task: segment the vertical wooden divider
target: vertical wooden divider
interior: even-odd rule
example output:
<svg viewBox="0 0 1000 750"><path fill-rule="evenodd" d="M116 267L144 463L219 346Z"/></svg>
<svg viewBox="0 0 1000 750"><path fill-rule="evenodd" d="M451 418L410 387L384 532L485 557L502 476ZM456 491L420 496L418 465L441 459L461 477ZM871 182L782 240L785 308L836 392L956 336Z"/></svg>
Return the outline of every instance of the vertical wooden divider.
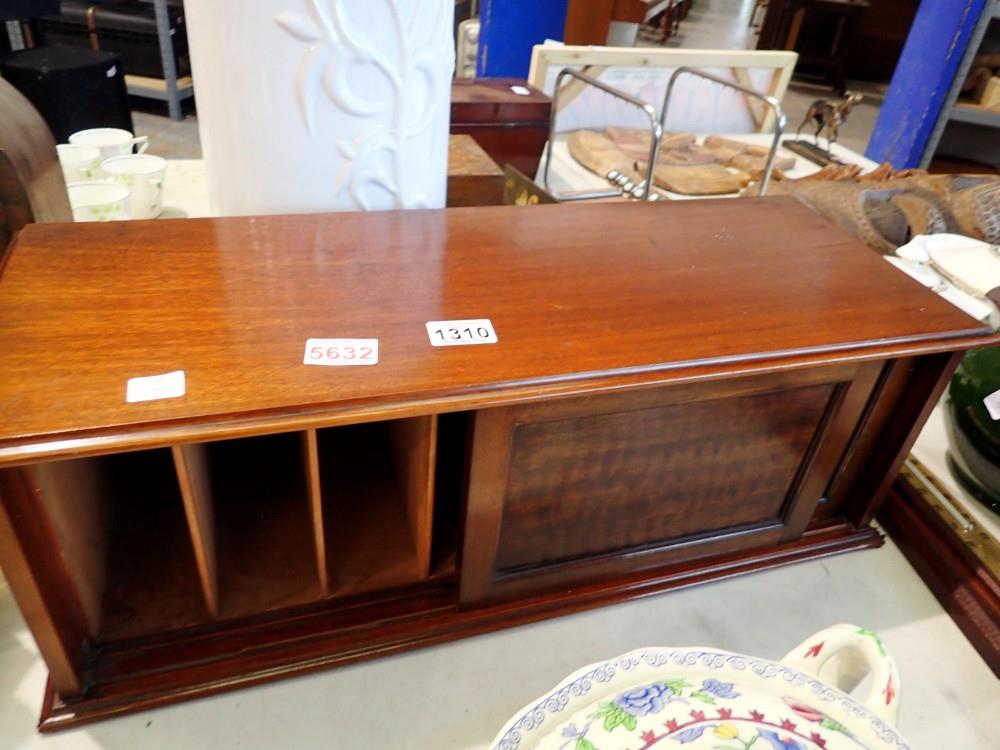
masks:
<svg viewBox="0 0 1000 750"><path fill-rule="evenodd" d="M403 493L407 515L417 556L420 578L428 577L430 569L433 517L438 415L397 420L392 423L392 446L400 489Z"/></svg>
<svg viewBox="0 0 1000 750"><path fill-rule="evenodd" d="M321 491L317 433L315 429L308 429L302 433L303 456L307 483L307 490L310 503L318 574L322 593L325 596L329 594L327 557L322 496Z"/></svg>
<svg viewBox="0 0 1000 750"><path fill-rule="evenodd" d="M207 453L207 445L196 443L171 447L189 530L193 545L199 575L207 609L212 617L218 617L219 605L214 513Z"/></svg>
<svg viewBox="0 0 1000 750"><path fill-rule="evenodd" d="M47 518L58 544L58 548L68 575L75 585L75 590L88 622L90 638L97 639L101 629L102 601L106 589L110 522L112 510L108 490L107 477L100 471L98 460L93 458L82 458L68 461L46 462L24 468L25 475L36 489L37 499Z"/></svg>

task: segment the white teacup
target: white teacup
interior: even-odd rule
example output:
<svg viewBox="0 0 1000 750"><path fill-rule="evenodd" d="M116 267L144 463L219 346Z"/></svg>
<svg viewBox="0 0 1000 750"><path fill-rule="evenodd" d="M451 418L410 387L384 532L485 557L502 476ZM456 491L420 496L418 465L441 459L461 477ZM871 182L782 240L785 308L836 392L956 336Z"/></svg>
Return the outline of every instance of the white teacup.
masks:
<svg viewBox="0 0 1000 750"><path fill-rule="evenodd" d="M124 185L108 182L77 182L66 186L75 221L81 222L92 221L107 221L124 220L128 218L127 205L130 190Z"/></svg>
<svg viewBox="0 0 1000 750"><path fill-rule="evenodd" d="M148 147L148 136L134 136L130 131L114 128L95 128L74 132L68 139L71 145L89 146L98 148L101 153L99 158L103 161L114 156L132 154L134 146L138 146L138 153L143 153Z"/></svg>
<svg viewBox="0 0 1000 750"><path fill-rule="evenodd" d="M58 144L56 148L66 184L82 181L93 180L96 176L100 158L100 150L96 147L65 144Z"/></svg>
<svg viewBox="0 0 1000 750"><path fill-rule="evenodd" d="M162 211L162 196L166 165L166 161L160 157L146 154L134 154L110 158L101 163L101 170L116 182L129 188L131 192L128 204L130 217L134 219L147 219L157 217Z"/></svg>

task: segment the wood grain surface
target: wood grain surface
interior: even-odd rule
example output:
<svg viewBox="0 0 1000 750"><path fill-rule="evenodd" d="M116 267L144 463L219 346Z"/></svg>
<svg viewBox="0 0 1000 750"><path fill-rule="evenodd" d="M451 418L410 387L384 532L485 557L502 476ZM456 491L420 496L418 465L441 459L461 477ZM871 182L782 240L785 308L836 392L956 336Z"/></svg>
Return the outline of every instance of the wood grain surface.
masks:
<svg viewBox="0 0 1000 750"><path fill-rule="evenodd" d="M101 459L89 459L42 463L29 468L29 475L37 501L44 509L58 544L59 553L72 580L88 621L88 631L91 638L97 638L101 630L101 611L106 582L105 568L110 524L109 479L102 467L106 462Z"/></svg>
<svg viewBox="0 0 1000 750"><path fill-rule="evenodd" d="M166 632L204 622L210 619L196 561L171 452L165 449L102 456L96 459L107 479L110 490L106 499L111 509L106 568L107 586L103 600L101 634L96 643Z"/></svg>
<svg viewBox="0 0 1000 750"><path fill-rule="evenodd" d="M402 497L421 577L429 576L430 568L433 519L434 481L437 441L437 417L432 415L427 417L393 421L389 424L392 458L398 489ZM448 450L462 450L462 445L448 445Z"/></svg>
<svg viewBox="0 0 1000 750"><path fill-rule="evenodd" d="M329 549L330 592L338 597L397 586L426 578L429 571L433 494L434 417L426 417L358 425L318 431L319 463L323 489L324 516Z"/></svg>
<svg viewBox="0 0 1000 750"><path fill-rule="evenodd" d="M449 139L447 193L446 206L451 207L465 207L495 205L502 205L505 178L503 170L470 135L451 134Z"/></svg>
<svg viewBox="0 0 1000 750"><path fill-rule="evenodd" d="M648 205L569 205L25 227L13 246L0 285L0 556L52 673L42 726L54 728L734 574L879 543L867 521L962 350L1000 339L883 261L879 256L789 198ZM378 338L379 363L361 368L302 365L307 338ZM490 317L500 343L466 347L431 347L426 321ZM126 404L126 380L184 369L188 388L182 397ZM72 466L90 466L109 488L82 515L63 513L73 480Z"/></svg>
<svg viewBox="0 0 1000 750"><path fill-rule="evenodd" d="M856 240L787 198L643 205L504 207L427 211L27 226L16 241L0 289L0 462L139 444L143 431L167 430L159 444L226 435L224 423L238 413L244 430L300 428L401 412L428 413L597 388L733 374L741 369L785 368L855 358L962 348L993 341L987 329L890 266ZM311 337L379 338L380 364L366 367L303 366L304 341ZM473 347L430 347L425 330L426 320L490 317L500 343ZM188 392L179 398L128 404L124 397L128 378L185 370Z"/></svg>
<svg viewBox="0 0 1000 750"><path fill-rule="evenodd" d="M531 176L535 175L548 135L551 106L551 98L523 80L514 78L453 79L451 91L450 133L471 135L491 158L502 167L508 164Z"/></svg>
<svg viewBox="0 0 1000 750"><path fill-rule="evenodd" d="M313 509L307 477L303 469L301 438L298 434L286 433L208 443L207 453L216 522L220 617L230 618L274 610L321 599L323 595L314 544Z"/></svg>
<svg viewBox="0 0 1000 750"><path fill-rule="evenodd" d="M85 644L89 637L90 625L64 558L61 553L51 520L39 510L37 491L27 470L0 470L0 565L22 615L29 624L36 644L49 669L49 686L69 696L79 694L85 685Z"/></svg>
<svg viewBox="0 0 1000 750"><path fill-rule="evenodd" d="M833 385L819 385L755 395L658 406L632 411L612 411L517 425L512 432L512 450L496 565L498 572L675 540L694 534L718 533L730 528L776 521L833 391Z"/></svg>
<svg viewBox="0 0 1000 750"><path fill-rule="evenodd" d="M468 605L564 590L583 582L614 578L665 565L713 559L751 548L760 552L804 535L844 452L883 365L876 363L834 365L769 374L479 410L474 416L460 583L460 603ZM866 497L867 487L855 486L858 498Z"/></svg>
<svg viewBox="0 0 1000 750"><path fill-rule="evenodd" d="M453 134L455 125L475 124L512 127L516 125L529 125L540 124L548 128L551 103L551 98L524 80L516 78L485 78L457 79L452 80L450 119ZM528 94L515 93L514 86L526 89Z"/></svg>
<svg viewBox="0 0 1000 750"><path fill-rule="evenodd" d="M509 164L533 177L549 137L549 116L552 111L552 100L544 93L518 78L455 78L451 85L451 119L450 132L471 135L493 160L502 167Z"/></svg>

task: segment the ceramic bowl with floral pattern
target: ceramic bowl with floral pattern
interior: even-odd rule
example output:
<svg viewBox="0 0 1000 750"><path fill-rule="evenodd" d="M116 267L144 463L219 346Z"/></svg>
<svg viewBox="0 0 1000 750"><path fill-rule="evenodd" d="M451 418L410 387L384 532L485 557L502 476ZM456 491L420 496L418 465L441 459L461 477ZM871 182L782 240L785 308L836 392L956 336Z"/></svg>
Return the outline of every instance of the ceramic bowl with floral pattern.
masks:
<svg viewBox="0 0 1000 750"><path fill-rule="evenodd" d="M769 750L904 750L908 746L894 729L899 699L899 677L894 663L875 632L849 625L837 625L813 635L779 662L707 648L645 648L585 668L571 675L552 691L524 708L508 722L491 745L496 750ZM867 673L871 675L869 695L861 701L840 690L854 688Z"/></svg>

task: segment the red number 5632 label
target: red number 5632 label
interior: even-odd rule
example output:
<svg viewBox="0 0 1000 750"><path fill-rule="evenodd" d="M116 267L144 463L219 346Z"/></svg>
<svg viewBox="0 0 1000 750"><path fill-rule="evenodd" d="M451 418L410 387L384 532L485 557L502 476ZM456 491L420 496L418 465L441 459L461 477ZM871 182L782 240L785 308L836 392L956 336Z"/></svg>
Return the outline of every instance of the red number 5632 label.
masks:
<svg viewBox="0 0 1000 750"><path fill-rule="evenodd" d="M315 339L311 338L306 341L303 363L309 365L340 366L367 365L375 365L378 361L378 339Z"/></svg>

